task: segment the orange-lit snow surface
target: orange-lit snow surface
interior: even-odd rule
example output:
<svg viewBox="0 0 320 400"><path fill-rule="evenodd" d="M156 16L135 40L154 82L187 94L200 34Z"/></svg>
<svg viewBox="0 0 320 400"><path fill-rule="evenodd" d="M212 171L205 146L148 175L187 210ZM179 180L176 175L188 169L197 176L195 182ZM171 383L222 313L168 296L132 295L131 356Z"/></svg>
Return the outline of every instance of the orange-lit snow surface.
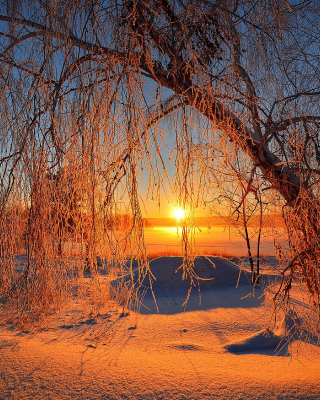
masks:
<svg viewBox="0 0 320 400"><path fill-rule="evenodd" d="M154 289L159 309L157 314L151 295L147 292L139 312L131 312L127 315L112 314L79 318L75 308L51 323L47 329L39 333L19 332L12 327L0 327L0 399L11 399L320 399L320 356L318 346L294 341L291 350L293 355L300 348L299 357L286 355L286 348L275 354L275 349L281 337L281 325L273 335L271 325L268 337L265 331L266 325L270 323L270 313L261 303L262 290L257 288L255 297L242 298L251 292L243 272L236 287L240 269L229 261L213 258L216 268L203 258L196 260L196 271L200 277L216 279L201 282L201 305L197 288L193 288L185 310L182 305L187 295L188 281L181 281L181 271L174 273L181 263L180 257L162 257L151 262L151 268L157 279Z"/></svg>

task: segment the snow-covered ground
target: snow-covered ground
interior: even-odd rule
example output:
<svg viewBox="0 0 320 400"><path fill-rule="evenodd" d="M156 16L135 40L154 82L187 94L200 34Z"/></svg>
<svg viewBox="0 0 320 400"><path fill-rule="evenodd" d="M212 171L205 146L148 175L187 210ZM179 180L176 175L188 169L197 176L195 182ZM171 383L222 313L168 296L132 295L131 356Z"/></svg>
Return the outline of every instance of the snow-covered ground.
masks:
<svg viewBox="0 0 320 400"><path fill-rule="evenodd" d="M161 257L150 262L151 270L156 278L153 288L158 308L158 313L151 293L148 289L141 298L140 310L122 313L110 311L97 316L79 314L75 302L70 309L51 321L46 329L41 332L18 331L12 326L1 326L0 331L0 399L320 399L320 352L315 344L303 344L297 340L293 340L289 349L283 339L283 323L274 328L271 321L272 311L263 304L264 297L262 288L256 288L254 297L245 271L241 271L238 266L227 260L212 258L215 267L206 258L197 258L195 265L195 274L203 279L191 291L187 304L183 307L191 282L187 279L182 281L181 257ZM275 278L270 272L262 282Z"/></svg>

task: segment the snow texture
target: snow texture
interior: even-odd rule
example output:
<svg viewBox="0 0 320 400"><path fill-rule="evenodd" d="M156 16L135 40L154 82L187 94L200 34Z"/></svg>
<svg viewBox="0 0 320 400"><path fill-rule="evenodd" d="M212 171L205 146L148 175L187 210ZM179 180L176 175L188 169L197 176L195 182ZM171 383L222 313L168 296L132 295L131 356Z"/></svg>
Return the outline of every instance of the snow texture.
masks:
<svg viewBox="0 0 320 400"><path fill-rule="evenodd" d="M182 280L181 257L165 257L151 261L151 270L156 278L153 287L159 309L157 313L150 288L139 289L145 296L139 311L107 313L96 316L82 314L76 302L72 303L65 313L57 316L42 332L17 331L13 326L0 326L0 399L268 399L319 399L320 386L319 353L316 344L302 344L295 331L298 321L295 315L287 315L287 324L292 331L290 352L301 350L299 357L289 355L287 345L284 341L284 323L275 330L271 329L271 311L263 305L264 293L262 288L256 287L254 296L245 270L240 273L239 267L226 260L215 258L211 259L215 267L205 258L196 259L195 272L201 278L192 289L187 305L183 307L191 280ZM275 278L272 274L262 278L262 284ZM199 296L198 283L200 287L201 302Z"/></svg>

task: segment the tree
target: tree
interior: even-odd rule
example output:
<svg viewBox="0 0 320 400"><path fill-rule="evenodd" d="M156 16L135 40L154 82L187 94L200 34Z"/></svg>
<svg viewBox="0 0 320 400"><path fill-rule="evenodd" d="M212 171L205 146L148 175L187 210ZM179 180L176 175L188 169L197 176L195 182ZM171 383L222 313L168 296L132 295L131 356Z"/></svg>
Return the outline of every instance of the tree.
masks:
<svg viewBox="0 0 320 400"><path fill-rule="evenodd" d="M299 279L306 284L311 303L319 311L320 280L319 185L319 129L320 117L318 108L320 91L318 53L320 15L317 1L273 0L255 2L251 0L179 0L69 1L36 1L31 7L27 1L1 2L1 117L2 131L1 164L3 203L15 184L16 177L28 173L29 155L45 170L51 170L71 153L77 154L83 168L90 166L92 183L97 175L103 176L106 187L105 204L109 205L115 190L127 191L130 199L135 233L143 227L138 198L138 177L142 168L149 167L151 190L159 196L165 166L162 161L160 149L166 136L161 120L169 118L176 133L177 194L181 204L196 204L207 179L206 170L222 156L231 158L233 169L232 153L237 149L245 155L253 177L261 181L262 190L278 193L282 199L275 198L282 207L288 227L291 261L284 268L282 285L275 299L288 300L293 279ZM211 145L212 157L205 158L195 150L198 144ZM142 235L136 234L137 247L141 249Z"/></svg>
<svg viewBox="0 0 320 400"><path fill-rule="evenodd" d="M57 248L59 256L63 256L63 241L67 239L70 236L74 236L78 225L82 217L81 200L81 192L80 194L73 176L63 169L59 169L56 173L48 173L46 176L46 180L49 187L48 195L50 196L49 202L51 210L50 212L52 221L52 225L56 225L56 234Z"/></svg>
<svg viewBox="0 0 320 400"><path fill-rule="evenodd" d="M215 192L215 197L211 200L208 198L207 204L212 214L218 215L224 219L231 232L240 235L245 241L247 250L247 254L251 270L251 281L253 285L259 283L260 267L260 246L261 242L262 226L269 225L265 223L268 219L269 209L269 204L262 201L262 195L260 186L261 182L255 175L255 169L248 168L247 163L239 159L239 155L235 154L232 164L228 166L229 160L224 157L223 162L219 167L227 172L223 174L219 173L212 167L208 172L212 178L212 184L218 188ZM256 261L254 258L254 250L252 244L252 239L256 239Z"/></svg>

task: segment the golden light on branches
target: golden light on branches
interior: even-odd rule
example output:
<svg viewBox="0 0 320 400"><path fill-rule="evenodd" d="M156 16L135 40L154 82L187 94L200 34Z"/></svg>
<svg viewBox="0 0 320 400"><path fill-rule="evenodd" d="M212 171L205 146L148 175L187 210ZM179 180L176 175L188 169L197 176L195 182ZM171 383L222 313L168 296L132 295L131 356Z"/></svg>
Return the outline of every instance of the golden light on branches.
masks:
<svg viewBox="0 0 320 400"><path fill-rule="evenodd" d="M194 209L218 197L228 199L229 211L246 220L253 207L272 203L283 212L288 227L290 248L282 264L284 272L281 289L275 300L288 305L292 282L298 282L308 290L311 306L319 312L320 281L319 182L320 171L319 138L319 65L316 54L319 38L319 11L315 1L296 4L292 1L237 2L187 1L119 1L93 2L37 1L31 6L22 0L13 7L11 2L0 2L0 113L1 129L0 166L1 254L0 295L5 304L11 302L22 315L37 315L49 309L57 291L63 297L70 289L75 275L90 269L93 282L99 286L98 264L109 265L126 274L127 254L136 256L142 277L149 274L144 238L139 186L143 174L148 170L148 196L160 203L168 175L163 153L167 152L177 170L171 183L177 202L188 211L188 228L192 233ZM114 214L116 202L126 197L130 215L122 225ZM185 266L187 273L194 254L193 242L187 233L184 237ZM22 270L17 274L17 248L25 249ZM71 246L77 259L65 250Z"/></svg>

